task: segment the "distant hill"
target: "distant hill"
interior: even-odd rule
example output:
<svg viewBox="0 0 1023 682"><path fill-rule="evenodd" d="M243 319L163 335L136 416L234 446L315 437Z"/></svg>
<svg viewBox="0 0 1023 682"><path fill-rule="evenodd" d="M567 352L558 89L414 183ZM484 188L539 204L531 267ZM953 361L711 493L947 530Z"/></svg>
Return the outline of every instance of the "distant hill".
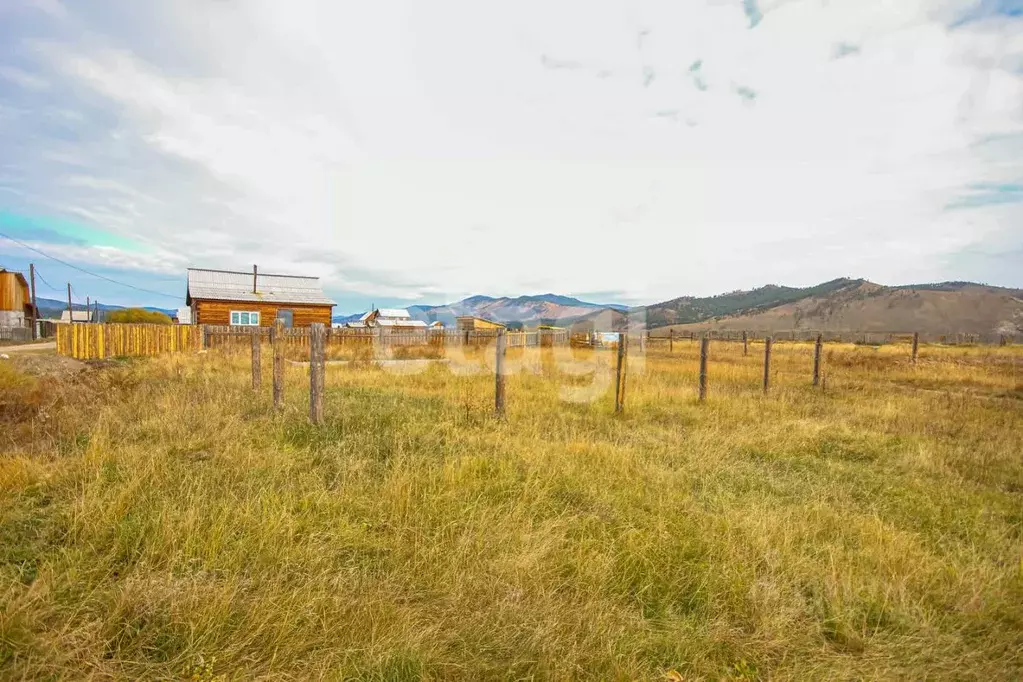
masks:
<svg viewBox="0 0 1023 682"><path fill-rule="evenodd" d="M558 323L588 314L594 311L609 308L621 311L628 310L627 306L616 304L602 304L587 302L571 297L552 294L543 294L514 297L492 297L479 295L470 297L454 303L438 306L413 306L408 309L413 318L429 322L440 320L446 325L454 324L456 316L471 315L506 323L512 322L526 324Z"/></svg>
<svg viewBox="0 0 1023 682"><path fill-rule="evenodd" d="M647 326L653 327L700 322L711 318L734 315L769 308L810 297L826 295L862 284L864 280L840 278L811 287L799 288L773 285L769 285L748 291L735 291L710 297L681 297L647 307Z"/></svg>
<svg viewBox="0 0 1023 682"><path fill-rule="evenodd" d="M686 299L677 299L648 308L648 320L658 320L663 334L670 328L680 331L712 329L774 331L796 330L849 331L916 331L929 334L1023 334L1023 290L995 287L965 282L954 282L888 287L862 280L842 279L807 288L765 287L748 292L736 292L709 299L690 299L695 305L685 306ZM679 324L664 325L665 320L683 322Z"/></svg>
<svg viewBox="0 0 1023 682"><path fill-rule="evenodd" d="M62 312L67 310L67 301L38 297L36 298L38 309L41 319L59 319ZM172 317L177 314L177 310L146 306L142 307L147 310L162 312ZM127 306L108 305L100 303L99 307L101 319L103 312L123 309ZM73 310L86 310L85 304L75 303L73 302L72 306ZM95 309L95 303L92 307Z"/></svg>

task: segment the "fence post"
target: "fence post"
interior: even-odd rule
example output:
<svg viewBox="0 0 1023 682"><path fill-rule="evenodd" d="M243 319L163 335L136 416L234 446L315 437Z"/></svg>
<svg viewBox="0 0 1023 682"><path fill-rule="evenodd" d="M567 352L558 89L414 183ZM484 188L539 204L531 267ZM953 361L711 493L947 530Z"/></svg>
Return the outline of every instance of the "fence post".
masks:
<svg viewBox="0 0 1023 682"><path fill-rule="evenodd" d="M506 344L505 329L499 329L496 336L495 351L496 355L495 360L495 412L499 417L503 417L505 413L505 377L504 364Z"/></svg>
<svg viewBox="0 0 1023 682"><path fill-rule="evenodd" d="M772 336L765 336L764 368L763 375L763 392L766 394L769 388L770 368L770 360L772 344Z"/></svg>
<svg viewBox="0 0 1023 682"><path fill-rule="evenodd" d="M273 401L275 409L279 409L283 408L284 398L284 388L283 384L284 374L284 329L283 320L276 318L271 334L271 341L273 360Z"/></svg>
<svg viewBox="0 0 1023 682"><path fill-rule="evenodd" d="M912 364L916 364L917 360L919 340L919 332L914 332L912 344L912 355L911 360Z"/></svg>
<svg viewBox="0 0 1023 682"><path fill-rule="evenodd" d="M252 389L257 392L261 386L261 335L260 331L257 327L251 337L251 359L252 381Z"/></svg>
<svg viewBox="0 0 1023 682"><path fill-rule="evenodd" d="M707 368L708 358L709 338L705 335L701 338L700 349L699 380L699 402L705 401L707 392Z"/></svg>
<svg viewBox="0 0 1023 682"><path fill-rule="evenodd" d="M208 325L204 324L201 327L201 347L203 350L208 349L209 345L209 334Z"/></svg>
<svg viewBox="0 0 1023 682"><path fill-rule="evenodd" d="M310 419L313 424L318 425L322 423L323 417L323 386L325 377L324 356L324 323L313 323L310 328Z"/></svg>
<svg viewBox="0 0 1023 682"><path fill-rule="evenodd" d="M671 329L669 331L669 353L673 353L673 349L674 331L675 330Z"/></svg>
<svg viewBox="0 0 1023 682"><path fill-rule="evenodd" d="M820 385L820 375L821 359L823 338L821 334L817 334L815 343L813 365L813 386L816 387Z"/></svg>
<svg viewBox="0 0 1023 682"><path fill-rule="evenodd" d="M743 353L744 357L748 355L748 335L746 331L742 331Z"/></svg>
<svg viewBox="0 0 1023 682"><path fill-rule="evenodd" d="M624 380L625 348L627 341L627 334L620 332L618 340L617 349L616 383L615 398L615 412L618 413L622 412L624 408Z"/></svg>

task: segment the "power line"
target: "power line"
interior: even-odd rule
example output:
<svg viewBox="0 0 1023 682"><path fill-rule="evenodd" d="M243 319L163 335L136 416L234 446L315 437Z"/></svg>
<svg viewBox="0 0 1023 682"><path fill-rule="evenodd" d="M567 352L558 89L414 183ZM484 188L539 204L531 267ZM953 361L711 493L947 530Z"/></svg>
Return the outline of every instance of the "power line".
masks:
<svg viewBox="0 0 1023 682"><path fill-rule="evenodd" d="M44 279L37 268L35 270L35 275L43 284L47 286L50 290L59 292L60 290L53 286L48 281Z"/></svg>
<svg viewBox="0 0 1023 682"><path fill-rule="evenodd" d="M80 272L114 284L142 292L180 300L180 295L173 295L160 292L139 287L115 280L108 277L91 272L55 257L41 250L24 243L4 233L0 233L0 237L3 237L23 247Z"/></svg>

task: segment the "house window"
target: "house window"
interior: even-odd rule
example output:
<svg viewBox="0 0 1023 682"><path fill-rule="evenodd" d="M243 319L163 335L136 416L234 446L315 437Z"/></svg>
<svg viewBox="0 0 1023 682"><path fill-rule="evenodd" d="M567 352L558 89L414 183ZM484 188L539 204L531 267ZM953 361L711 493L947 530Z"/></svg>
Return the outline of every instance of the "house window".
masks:
<svg viewBox="0 0 1023 682"><path fill-rule="evenodd" d="M233 326L258 326L260 313L253 311L230 311L230 324Z"/></svg>

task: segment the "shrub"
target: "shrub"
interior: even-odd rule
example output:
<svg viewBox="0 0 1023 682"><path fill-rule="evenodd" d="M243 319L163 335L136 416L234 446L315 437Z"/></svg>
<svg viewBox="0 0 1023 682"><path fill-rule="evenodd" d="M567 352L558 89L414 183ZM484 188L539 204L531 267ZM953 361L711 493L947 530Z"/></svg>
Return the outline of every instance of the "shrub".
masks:
<svg viewBox="0 0 1023 682"><path fill-rule="evenodd" d="M162 312L143 309L144 308L127 308L125 309L113 311L106 315L105 321L113 323L137 323L160 324L172 324L171 318Z"/></svg>

